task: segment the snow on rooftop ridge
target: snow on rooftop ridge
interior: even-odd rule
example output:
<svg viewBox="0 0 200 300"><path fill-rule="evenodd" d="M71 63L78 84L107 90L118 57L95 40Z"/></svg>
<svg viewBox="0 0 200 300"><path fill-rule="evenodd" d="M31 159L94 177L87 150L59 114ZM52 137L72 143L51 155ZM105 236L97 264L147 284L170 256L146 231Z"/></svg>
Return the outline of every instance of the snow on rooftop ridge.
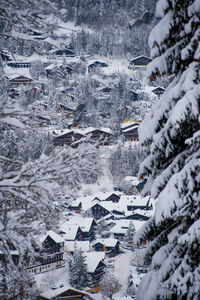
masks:
<svg viewBox="0 0 200 300"><path fill-rule="evenodd" d="M111 238L101 239L97 239L94 241L93 241L91 245L93 246L98 243L100 243L106 247L115 247L116 245L119 241L117 239L110 237Z"/></svg>
<svg viewBox="0 0 200 300"><path fill-rule="evenodd" d="M64 247L65 251L74 252L76 246L76 249L81 250L84 252L89 252L90 250L90 241L65 241Z"/></svg>
<svg viewBox="0 0 200 300"><path fill-rule="evenodd" d="M77 231L78 233L79 226L75 224L68 224L67 223L63 224L60 228L60 230L64 232L63 236L64 240L69 240L74 241L76 237Z"/></svg>
<svg viewBox="0 0 200 300"><path fill-rule="evenodd" d="M51 238L57 243L61 243L64 242L64 239L59 235L53 231L51 230L47 231L47 232L46 236L43 241L49 236Z"/></svg>
<svg viewBox="0 0 200 300"><path fill-rule="evenodd" d="M55 297L56 297L63 293L67 290L69 289L71 290L80 292L87 296L88 294L84 292L73 288L69 285L65 285L65 286L61 288L57 288L54 290L48 290L44 292L41 294L39 295L45 299L55 299Z"/></svg>
<svg viewBox="0 0 200 300"><path fill-rule="evenodd" d="M120 126L121 128L125 128L132 125L138 125L142 122L141 121L135 120L123 120L125 121L121 122Z"/></svg>
<svg viewBox="0 0 200 300"><path fill-rule="evenodd" d="M85 253L85 258L87 266L88 271L89 273L93 273L97 267L101 260L102 261L105 257L105 252L102 252L98 251L100 252L93 251L95 252L91 252Z"/></svg>
<svg viewBox="0 0 200 300"><path fill-rule="evenodd" d="M140 58L146 58L152 60L151 58L145 55L139 55L139 56L132 58L130 61L136 60Z"/></svg>

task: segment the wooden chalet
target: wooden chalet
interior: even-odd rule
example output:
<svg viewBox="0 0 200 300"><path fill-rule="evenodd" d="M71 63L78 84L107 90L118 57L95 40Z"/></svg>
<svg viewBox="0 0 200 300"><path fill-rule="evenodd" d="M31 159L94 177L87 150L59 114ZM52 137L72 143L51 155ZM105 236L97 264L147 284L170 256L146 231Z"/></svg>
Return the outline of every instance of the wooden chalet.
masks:
<svg viewBox="0 0 200 300"><path fill-rule="evenodd" d="M21 68L30 68L31 66L31 62L19 62L11 61L13 62L8 62L7 65L12 68L16 69Z"/></svg>
<svg viewBox="0 0 200 300"><path fill-rule="evenodd" d="M2 60L3 61L8 62L6 61L11 61L10 54L6 51L8 50L1 49L0 52L0 56Z"/></svg>
<svg viewBox="0 0 200 300"><path fill-rule="evenodd" d="M114 238L107 238L105 239L97 239L92 243L92 247L93 247L95 251L103 251L108 254L111 254L116 255L120 253L120 246L119 248L120 243L119 240L118 240Z"/></svg>
<svg viewBox="0 0 200 300"><path fill-rule="evenodd" d="M18 250L16 250L14 246L10 244L9 247L9 255L11 256L12 260L15 265L18 265L19 261L19 254ZM1 249L0 252L0 263L3 262L7 261L6 260L5 255Z"/></svg>
<svg viewBox="0 0 200 300"><path fill-rule="evenodd" d="M59 287L55 289L49 289L38 296L37 300L66 300L83 299L87 296L89 296L87 293L80 291L70 287L65 287L59 288Z"/></svg>
<svg viewBox="0 0 200 300"><path fill-rule="evenodd" d="M129 128L122 130L122 134L124 137L126 142L127 141L139 141L138 130L139 125L134 125L136 126L133 126Z"/></svg>
<svg viewBox="0 0 200 300"><path fill-rule="evenodd" d="M27 257L26 262L26 266L29 273L35 273L35 274L39 273L44 272L51 269L53 267L58 268L63 267L65 263L64 260L64 239L53 231L52 230L48 231L46 236L42 241L42 250L37 249L37 254L35 257L35 261L31 263L29 257Z"/></svg>
<svg viewBox="0 0 200 300"><path fill-rule="evenodd" d="M51 53L57 56L61 56L65 55L67 57L75 57L76 55L76 54L73 50L69 49L61 49L57 50Z"/></svg>
<svg viewBox="0 0 200 300"><path fill-rule="evenodd" d="M97 220L109 214L110 212L110 211L103 207L100 203L97 203L91 207L91 210L94 218Z"/></svg>
<svg viewBox="0 0 200 300"><path fill-rule="evenodd" d="M94 240L95 236L95 232L97 227L97 225L96 221L92 218L84 218L80 224L80 230L81 230L79 239L84 241L86 240L90 240L90 241Z"/></svg>
<svg viewBox="0 0 200 300"><path fill-rule="evenodd" d="M55 134L54 137L54 144L55 146L72 145L72 143L79 141L80 139L84 137L84 135L80 133L74 132L76 131L69 130L69 131L65 133L55 137Z"/></svg>
<svg viewBox="0 0 200 300"><path fill-rule="evenodd" d="M16 77L12 79L9 80L9 84L10 86L14 86L25 85L30 84L34 81L33 80L24 76L20 76Z"/></svg>
<svg viewBox="0 0 200 300"><path fill-rule="evenodd" d="M53 231L51 230L47 232L47 236L46 237L42 243L42 252L40 253L42 260L42 264L50 263L52 262L59 261L63 260L64 248L64 239Z"/></svg>
<svg viewBox="0 0 200 300"><path fill-rule="evenodd" d="M86 136L89 136L90 140L98 142L97 141L101 142L100 143L100 145L111 145L113 142L113 135L110 130L98 129L94 129L86 133Z"/></svg>
<svg viewBox="0 0 200 300"><path fill-rule="evenodd" d="M72 202L71 206L70 204L68 208L69 210L80 214L82 209L82 202L80 201L76 201Z"/></svg>
<svg viewBox="0 0 200 300"><path fill-rule="evenodd" d="M59 234L62 236L65 241L70 241L81 240L81 231L80 226L79 226L76 224L66 224L62 226L61 227L59 231Z"/></svg>
<svg viewBox="0 0 200 300"><path fill-rule="evenodd" d="M129 91L128 92L128 99L132 101L137 101L138 99L139 94L131 90Z"/></svg>
<svg viewBox="0 0 200 300"><path fill-rule="evenodd" d="M118 203L120 199L120 196L114 193L113 193L104 200L106 201L112 201L114 203Z"/></svg>
<svg viewBox="0 0 200 300"><path fill-rule="evenodd" d="M91 288L94 288L99 286L99 283L101 279L105 272L105 268L106 266L103 260L105 256L105 253L102 253L90 252L85 254L85 261L87 265L87 269L89 274L90 274L92 281Z"/></svg>
<svg viewBox="0 0 200 300"><path fill-rule="evenodd" d="M93 71L97 68L100 67L98 68L106 67L109 65L104 62L96 61L94 62L88 66L88 72L92 72Z"/></svg>
<svg viewBox="0 0 200 300"><path fill-rule="evenodd" d="M106 93L110 94L112 90L112 88L110 87L103 87L100 91L104 92L102 93Z"/></svg>
<svg viewBox="0 0 200 300"><path fill-rule="evenodd" d="M134 198L130 201L129 202L127 205L127 210L129 211L133 211L137 209L147 210L151 210L152 209L152 205L150 201L151 200L150 196L147 200L147 197L139 200L137 200Z"/></svg>
<svg viewBox="0 0 200 300"><path fill-rule="evenodd" d="M138 128L140 123L139 121L129 120L121 123L121 133L124 137L126 142L127 141L138 141L139 139L138 132Z"/></svg>
<svg viewBox="0 0 200 300"><path fill-rule="evenodd" d="M152 61L152 59L146 56L142 55L140 56L139 56L130 60L130 62L129 67L132 68L146 68L148 64Z"/></svg>
<svg viewBox="0 0 200 300"><path fill-rule="evenodd" d="M129 220L133 220L146 221L151 217L147 216L143 215L145 214L134 213L132 214L131 214L125 217L125 219Z"/></svg>
<svg viewBox="0 0 200 300"><path fill-rule="evenodd" d="M161 87L158 87L154 89L151 91L159 97L165 92L165 89Z"/></svg>
<svg viewBox="0 0 200 300"><path fill-rule="evenodd" d="M53 65L48 66L45 68L47 77L51 77L55 75L55 73L60 71L63 72L61 71L65 72L70 75L72 74L73 70L70 66L61 65L57 66L53 64Z"/></svg>

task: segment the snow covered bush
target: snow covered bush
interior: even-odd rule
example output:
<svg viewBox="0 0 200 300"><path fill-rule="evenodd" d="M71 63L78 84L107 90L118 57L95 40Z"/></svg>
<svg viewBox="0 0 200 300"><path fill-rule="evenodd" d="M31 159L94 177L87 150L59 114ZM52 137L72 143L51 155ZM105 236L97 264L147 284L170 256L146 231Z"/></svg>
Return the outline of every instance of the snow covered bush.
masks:
<svg viewBox="0 0 200 300"><path fill-rule="evenodd" d="M148 176L148 182L146 187L150 187L149 191L153 197L158 199L154 215L137 235L137 242L149 241L146 253L146 261L151 264L151 270L143 279L137 293L136 300L161 300L165 299L170 300L195 300L200 299L200 287L199 283L200 275L200 257L197 250L200 246L200 187L199 183L200 175L200 65L200 1L192 0L160 0L157 4L157 13L162 17L157 26L153 29L149 39L153 61L149 67L149 74L152 81L158 76L170 75L175 77L164 93L160 101L146 118L139 130L140 140L146 152L147 156L140 168L140 177Z"/></svg>

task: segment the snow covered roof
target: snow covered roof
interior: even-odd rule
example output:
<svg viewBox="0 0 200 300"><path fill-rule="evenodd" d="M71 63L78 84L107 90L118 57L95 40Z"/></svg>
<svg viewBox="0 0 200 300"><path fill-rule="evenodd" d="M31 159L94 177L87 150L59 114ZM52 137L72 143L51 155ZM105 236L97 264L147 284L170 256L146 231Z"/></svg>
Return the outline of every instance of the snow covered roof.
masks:
<svg viewBox="0 0 200 300"><path fill-rule="evenodd" d="M134 220L130 220L123 219L119 220L115 220L116 225L112 227L109 231L111 233L116 233L116 234L118 233L125 234L129 226L130 222L132 222L133 223L136 230L136 232L141 228L146 221Z"/></svg>
<svg viewBox="0 0 200 300"><path fill-rule="evenodd" d="M84 252L89 252L90 250L90 242L88 241L65 241L64 245L64 249L65 251L74 252L75 246L76 244L76 248L82 250Z"/></svg>
<svg viewBox="0 0 200 300"><path fill-rule="evenodd" d="M92 225L92 222L95 220L92 218L84 218L79 224L81 225L79 225L80 227L82 232L88 232L90 229Z"/></svg>
<svg viewBox="0 0 200 300"><path fill-rule="evenodd" d="M64 234L62 234L62 235L64 239L65 240L69 240L74 241L76 237L77 231L78 233L79 226L75 224L65 224L61 226L60 229L60 230L64 232Z"/></svg>
<svg viewBox="0 0 200 300"><path fill-rule="evenodd" d="M59 235L53 231L52 230L48 230L50 231L47 231L45 238L44 237L43 242L48 236L53 239L56 243L60 243L64 242L64 239Z"/></svg>
<svg viewBox="0 0 200 300"><path fill-rule="evenodd" d="M122 130L124 132L122 133L127 132L128 132L134 129L139 127L139 124L135 124L131 126Z"/></svg>
<svg viewBox="0 0 200 300"><path fill-rule="evenodd" d="M93 246L98 243L103 244L101 245L105 245L105 247L115 247L116 245L119 241L117 239L111 238L108 238L104 239L97 239L90 244Z"/></svg>
<svg viewBox="0 0 200 300"><path fill-rule="evenodd" d="M90 229L94 220L92 217L89 217L83 218L81 215L77 214L70 218L70 220L61 225L61 227L63 230L63 231L67 228L69 228L73 226L76 226L80 227L83 232L88 232Z"/></svg>
<svg viewBox="0 0 200 300"><path fill-rule="evenodd" d="M124 129L132 125L137 125L138 126L141 122L142 121L130 120L126 120L122 122L121 123L120 125L121 129Z"/></svg>
<svg viewBox="0 0 200 300"><path fill-rule="evenodd" d="M132 195L130 196L122 195L118 204L122 203L120 202L127 204L125 205L136 206L147 206L150 197L149 196L143 197L140 195Z"/></svg>
<svg viewBox="0 0 200 300"><path fill-rule="evenodd" d="M151 58L144 55L140 55L140 56L135 57L130 60L131 62L142 59L143 58L150 60L148 61L152 61L152 59Z"/></svg>
<svg viewBox="0 0 200 300"><path fill-rule="evenodd" d="M89 273L93 273L96 269L100 261L102 261L105 257L105 252L99 252L93 251L95 252L91 252L85 253L85 259L87 266L88 271Z"/></svg>
<svg viewBox="0 0 200 300"><path fill-rule="evenodd" d="M137 177L133 176L127 176L123 179L128 182L129 182L133 185L135 185L139 184L140 181L139 181Z"/></svg>
<svg viewBox="0 0 200 300"><path fill-rule="evenodd" d="M57 288L54 290L48 290L44 292L41 295L40 293L40 297L42 297L46 299L56 299L54 298L60 295L70 289L70 290L81 293L82 294L87 296L88 294L84 292L80 291L69 286L65 286L61 288Z"/></svg>

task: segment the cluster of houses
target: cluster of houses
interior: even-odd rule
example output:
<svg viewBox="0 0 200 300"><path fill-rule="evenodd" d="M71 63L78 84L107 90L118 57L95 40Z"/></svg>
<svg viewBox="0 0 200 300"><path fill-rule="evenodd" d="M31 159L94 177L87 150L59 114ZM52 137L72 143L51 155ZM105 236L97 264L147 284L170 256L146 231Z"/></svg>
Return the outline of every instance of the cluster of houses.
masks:
<svg viewBox="0 0 200 300"><path fill-rule="evenodd" d="M66 263L72 260L74 253L77 249L81 249L84 254L87 268L92 280L89 291L99 291L99 283L108 266L108 258L116 256L124 251L125 237L131 221L134 224L136 232L152 214L153 200L149 197L144 198L139 195L125 195L119 192L115 193L99 193L96 197L90 196L82 197L71 202L65 212L66 214L63 220L55 231L51 230L47 231L44 236L39 237L41 246L36 249L35 259L33 260L26 257L25 261L28 272L33 275L42 274L45 276L46 272L52 272L61 268L65 267ZM80 298L88 294L70 287L62 286L60 287L53 287L48 289L40 295L38 299L69 299ZM19 254L16 250L11 248L10 253L16 265L18 264ZM3 260L3 253L0 252L0 260Z"/></svg>
<svg viewBox="0 0 200 300"><path fill-rule="evenodd" d="M85 128L72 127L74 128L63 130L53 130L52 133L53 138L55 147L56 146L61 146L66 145L70 146L75 147L80 143L87 142L98 142L98 145L111 145L115 142L114 139L114 134L110 128L95 128L91 127ZM140 124L140 121L132 120L126 120L121 123L120 130L121 135L123 136L125 141L138 141L138 128Z"/></svg>

